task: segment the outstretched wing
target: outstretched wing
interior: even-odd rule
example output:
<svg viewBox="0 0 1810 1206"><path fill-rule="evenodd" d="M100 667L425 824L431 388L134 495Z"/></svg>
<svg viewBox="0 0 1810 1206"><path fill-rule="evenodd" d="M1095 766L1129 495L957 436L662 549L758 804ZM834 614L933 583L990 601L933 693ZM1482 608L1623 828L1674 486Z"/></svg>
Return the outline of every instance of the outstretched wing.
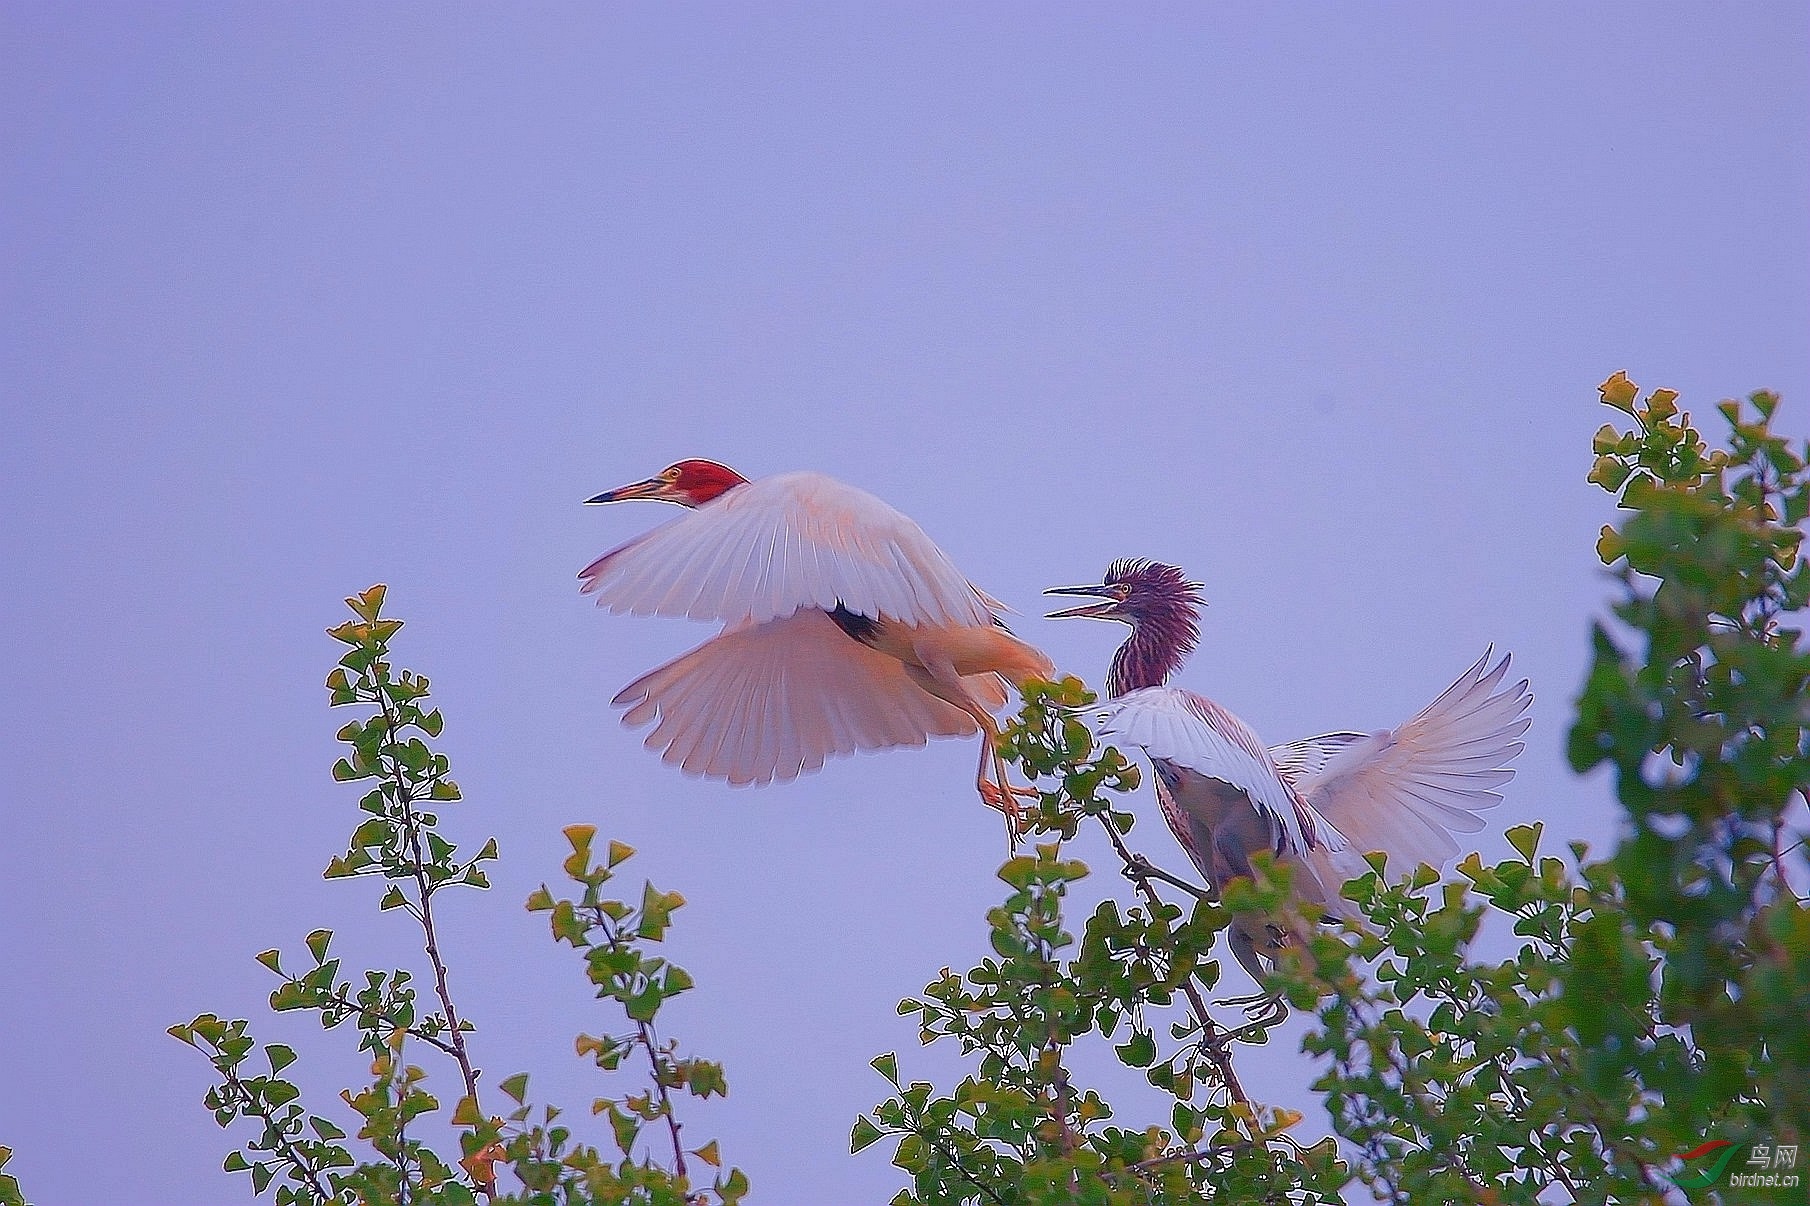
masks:
<svg viewBox="0 0 1810 1206"><path fill-rule="evenodd" d="M1334 732L1271 747L1267 750L1283 778L1300 790L1319 776L1331 758L1353 743L1367 740L1371 734L1356 732Z"/></svg>
<svg viewBox="0 0 1810 1206"><path fill-rule="evenodd" d="M580 573L583 589L613 611L722 621L731 628L785 618L802 608L832 610L839 605L858 614L915 625L978 626L992 623L986 600L915 523L872 495L818 473L796 471L742 485L599 558Z"/></svg>
<svg viewBox="0 0 1810 1206"><path fill-rule="evenodd" d="M1343 847L1343 843L1286 782L1254 733L1239 718L1209 699L1181 689L1161 687L1128 692L1096 712L1101 741L1119 741L1142 748L1150 758L1227 785L1242 793L1267 821L1275 851L1301 853L1320 845ZM1198 863L1200 855L1184 840Z"/></svg>
<svg viewBox="0 0 1810 1206"><path fill-rule="evenodd" d="M1310 805L1349 838L1353 852L1381 851L1390 856L1393 872L1401 873L1423 862L1438 866L1459 850L1452 833L1478 831L1484 823L1476 813L1500 803L1500 787L1514 777L1507 765L1524 749L1519 739L1532 722L1524 715L1532 700L1527 680L1502 686L1511 662L1507 654L1491 668L1488 652L1424 710L1396 729L1361 735L1340 732L1294 744L1302 771L1295 784Z"/></svg>
<svg viewBox="0 0 1810 1206"><path fill-rule="evenodd" d="M975 721L961 710L927 693L910 680L901 662L848 638L824 612L809 608L778 620L728 631L626 686L611 702L627 710L622 720L631 727L656 722L645 743L684 770L741 785L785 781L820 767L827 758L863 750L924 745L929 736L966 736L978 731ZM1004 703L1004 689L995 675L963 680L977 699L996 708Z"/></svg>

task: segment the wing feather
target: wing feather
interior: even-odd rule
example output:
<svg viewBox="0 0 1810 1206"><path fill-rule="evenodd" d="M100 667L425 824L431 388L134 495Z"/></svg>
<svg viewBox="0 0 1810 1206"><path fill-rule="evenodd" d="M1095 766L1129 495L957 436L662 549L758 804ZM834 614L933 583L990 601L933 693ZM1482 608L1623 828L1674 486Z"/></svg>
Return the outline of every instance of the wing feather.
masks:
<svg viewBox="0 0 1810 1206"><path fill-rule="evenodd" d="M1310 805L1346 835L1355 851L1388 853L1397 873L1424 862L1438 866L1458 851L1452 833L1475 832L1484 825L1477 813L1501 802L1500 788L1514 777L1507 765L1524 749L1519 739L1532 722L1525 714L1533 699L1526 680L1503 686L1512 659L1506 654L1491 667L1491 650L1411 720L1394 730L1363 735L1330 734L1293 745L1325 753L1317 762L1303 757L1304 772L1296 782Z"/></svg>
<svg viewBox="0 0 1810 1206"><path fill-rule="evenodd" d="M924 744L930 736L968 736L979 731L971 716L917 687L898 660L849 639L823 611L807 608L782 619L732 629L626 686L611 702L625 710L625 725L653 725L645 744L688 772L745 784L788 780L821 766L826 759L860 750ZM965 681L984 699L979 676ZM996 676L988 676L1003 699Z"/></svg>
<svg viewBox="0 0 1810 1206"><path fill-rule="evenodd" d="M1253 733L1239 718L1210 700L1179 688L1158 687L1129 692L1095 712L1101 741L1119 741L1139 747L1150 757L1227 785L1242 793L1267 821L1279 849L1300 853L1319 843L1343 844L1282 777L1270 756Z"/></svg>
<svg viewBox="0 0 1810 1206"><path fill-rule="evenodd" d="M1307 786L1323 771L1326 764L1332 757L1352 743L1367 739L1368 733L1348 732L1330 733L1271 747L1268 751L1279 772L1299 789L1305 791Z"/></svg>
<svg viewBox="0 0 1810 1206"><path fill-rule="evenodd" d="M731 628L785 618L801 608L833 609L838 603L861 614L919 625L977 626L993 622L986 600L915 523L872 495L815 472L779 474L740 486L602 556L580 572L584 590L612 611L720 620Z"/></svg>

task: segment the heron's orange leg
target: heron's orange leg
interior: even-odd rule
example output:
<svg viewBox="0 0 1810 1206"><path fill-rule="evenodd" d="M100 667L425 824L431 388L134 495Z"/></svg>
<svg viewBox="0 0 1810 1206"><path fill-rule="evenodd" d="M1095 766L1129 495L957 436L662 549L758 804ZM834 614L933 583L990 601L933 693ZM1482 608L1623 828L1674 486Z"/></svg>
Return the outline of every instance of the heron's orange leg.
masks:
<svg viewBox="0 0 1810 1206"><path fill-rule="evenodd" d="M1005 814L1010 842L1015 847L1026 829L1018 803L1018 797L1037 797L1035 789L1015 787L1010 781L1003 758L998 749L1000 729L992 714L967 691L952 664L942 661L907 660L901 657L908 675L928 693L960 709L972 718L983 734L976 784L983 803Z"/></svg>
<svg viewBox="0 0 1810 1206"><path fill-rule="evenodd" d="M983 730L983 742L977 776L977 788L984 803L1005 815L1009 839L1014 848L1021 839L1027 827L1018 803L1018 797L1036 798L1040 793L1029 787L1019 787L1011 783L1004 759L998 749L999 730L991 715L977 705L969 710ZM993 775L989 779L989 767Z"/></svg>

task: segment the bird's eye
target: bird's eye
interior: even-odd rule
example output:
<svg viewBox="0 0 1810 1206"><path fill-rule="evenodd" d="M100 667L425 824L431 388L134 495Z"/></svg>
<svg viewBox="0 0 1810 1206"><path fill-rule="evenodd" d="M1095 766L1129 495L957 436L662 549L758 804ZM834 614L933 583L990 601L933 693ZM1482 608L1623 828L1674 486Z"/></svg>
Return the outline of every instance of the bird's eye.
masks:
<svg viewBox="0 0 1810 1206"><path fill-rule="evenodd" d="M667 469L660 475L662 479L671 482L676 482L681 476L681 470L675 466Z"/></svg>

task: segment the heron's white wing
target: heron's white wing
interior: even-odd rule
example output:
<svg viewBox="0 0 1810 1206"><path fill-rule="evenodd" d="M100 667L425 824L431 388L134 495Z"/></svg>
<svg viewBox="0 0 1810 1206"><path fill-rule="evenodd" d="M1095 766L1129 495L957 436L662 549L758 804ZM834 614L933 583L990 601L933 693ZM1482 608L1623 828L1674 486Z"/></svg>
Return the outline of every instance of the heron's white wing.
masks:
<svg viewBox="0 0 1810 1206"><path fill-rule="evenodd" d="M979 731L971 716L924 691L909 679L901 662L847 637L827 614L811 608L782 619L730 630L626 686L611 702L626 709L624 724L634 727L657 721L645 744L685 770L740 785L789 780L821 766L827 758L865 749L924 745L929 736L965 736ZM977 698L1005 698L995 675L988 682L966 679Z"/></svg>
<svg viewBox="0 0 1810 1206"><path fill-rule="evenodd" d="M1390 856L1393 872L1401 873L1423 862L1438 866L1459 850L1452 832L1476 832L1484 823L1475 813L1500 803L1499 788L1514 776L1507 766L1524 748L1518 739L1532 722L1524 714L1532 700L1527 680L1502 686L1511 662L1507 654L1491 668L1489 651L1415 718L1392 731L1378 731L1353 741L1350 734L1332 734L1295 745L1306 746L1318 742L1335 746L1318 770L1297 783L1310 805L1346 835L1354 852L1382 851Z"/></svg>
<svg viewBox="0 0 1810 1206"><path fill-rule="evenodd" d="M1330 759L1351 744L1369 739L1370 734L1357 732L1333 732L1280 745L1269 747L1268 751L1280 774L1299 791L1304 793L1324 770Z"/></svg>
<svg viewBox="0 0 1810 1206"><path fill-rule="evenodd" d="M839 605L861 615L919 625L977 626L993 622L986 600L915 523L870 494L818 473L797 471L744 484L599 558L580 573L584 591L615 612L721 620L730 627L785 618L801 608L831 610Z"/></svg>
<svg viewBox="0 0 1810 1206"><path fill-rule="evenodd" d="M1158 687L1130 692L1097 710L1098 732L1102 741L1120 741L1142 748L1148 756L1239 789L1267 819L1277 851L1301 853L1319 844L1343 845L1339 838L1284 781L1271 758L1254 733L1239 718L1207 698L1178 688Z"/></svg>

